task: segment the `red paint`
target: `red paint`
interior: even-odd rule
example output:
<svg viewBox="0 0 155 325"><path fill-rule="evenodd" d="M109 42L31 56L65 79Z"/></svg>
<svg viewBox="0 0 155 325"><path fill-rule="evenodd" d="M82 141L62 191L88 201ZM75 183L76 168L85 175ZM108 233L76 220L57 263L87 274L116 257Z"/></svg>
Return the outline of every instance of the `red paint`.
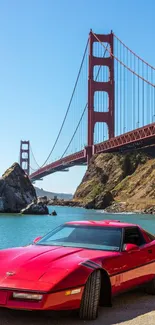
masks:
<svg viewBox="0 0 155 325"><path fill-rule="evenodd" d="M16 299L13 299L13 292L12 290L3 292L3 295L2 295L0 290L0 302L1 302L1 296L3 296L3 301L3 303L0 303L2 307L12 308L10 309L16 309L37 310L65 310L69 309L70 310L79 308L81 299L82 298L83 288L81 288L81 292L75 295L67 296L65 295L65 291L63 291L55 293L44 294L43 297L42 301L37 302L27 301L26 300L20 301ZM5 306L4 306L4 300L5 302Z"/></svg>
<svg viewBox="0 0 155 325"><path fill-rule="evenodd" d="M135 250L139 250L139 247L137 245L133 244L126 244L125 247L125 251L127 252Z"/></svg>
<svg viewBox="0 0 155 325"><path fill-rule="evenodd" d="M94 144L94 127L97 122L104 122L107 124L109 132L109 138L114 138L114 60L113 56L114 50L113 33L106 35L102 35L96 34L97 39L91 31L89 37L89 65L88 88L88 140L87 155L87 159L88 163L93 153L92 149ZM94 95L96 91L108 92L109 102L108 112L98 112L94 111ZM110 46L110 53L111 53L110 57L104 57L106 58L98 57L93 56L93 46L94 42L100 42L107 42ZM109 78L108 82L98 82L94 80L93 72L94 66L98 66L96 65L105 66L109 68Z"/></svg>
<svg viewBox="0 0 155 325"><path fill-rule="evenodd" d="M96 144L94 149L94 153L98 154L104 152L112 152L117 151L121 148L123 147L124 148L128 146L137 142L141 143L141 146L147 145L151 144L151 141L155 139L155 123L151 123L153 124L150 124L132 131L126 133L106 141L99 144Z"/></svg>
<svg viewBox="0 0 155 325"><path fill-rule="evenodd" d="M38 237L36 237L33 241L33 243L37 243L42 237L40 236Z"/></svg>
<svg viewBox="0 0 155 325"><path fill-rule="evenodd" d="M155 270L155 241L151 241L148 234L142 228L138 226L139 230L144 236L146 243L142 246L132 250L128 246L128 251L105 251L80 248L53 246L47 246L31 245L24 247L13 248L0 251L1 268L0 269L0 306L4 307L17 309L44 310L50 309L52 310L75 309L79 308L85 283L86 283L89 276L95 269L104 269L107 273L110 279L112 290L112 295L118 294L125 290L129 290L135 286L142 284L154 278ZM102 221L80 221L68 222L67 224L92 226L99 227L110 227L114 228L118 227L124 229L135 225L127 223L123 223L116 220L106 220ZM39 302L13 299L13 291L39 293L43 295L43 299ZM81 292L74 295L66 295L66 291L73 289L81 288ZM89 260L97 263L94 269L90 268L87 264ZM6 272L12 272L15 274L8 276Z"/></svg>
<svg viewBox="0 0 155 325"><path fill-rule="evenodd" d="M96 221L92 220L86 221L88 220L82 221L75 221L67 222L66 224L80 225L93 226L97 226L95 227L99 226L99 227L107 225L105 226L108 227L124 227L122 228L129 226L135 226L135 224L128 223L122 222L118 221L120 220L114 220L110 219L108 220L102 220Z"/></svg>

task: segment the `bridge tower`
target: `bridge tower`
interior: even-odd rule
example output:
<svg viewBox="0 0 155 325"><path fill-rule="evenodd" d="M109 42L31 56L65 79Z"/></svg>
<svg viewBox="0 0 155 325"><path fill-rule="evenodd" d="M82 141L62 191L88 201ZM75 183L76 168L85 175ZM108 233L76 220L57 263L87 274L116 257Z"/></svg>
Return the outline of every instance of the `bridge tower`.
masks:
<svg viewBox="0 0 155 325"><path fill-rule="evenodd" d="M24 170L27 175L31 174L30 173L30 142L28 141L22 141L21 139L20 146L20 167Z"/></svg>
<svg viewBox="0 0 155 325"><path fill-rule="evenodd" d="M112 54L114 53L114 48L113 33L107 34L106 35L96 34L94 35L90 30L89 39L89 55L88 88L88 143L86 148L87 156L87 161L88 163L93 154L94 136L94 130L96 122L103 122L107 124L109 137L110 138L114 137L114 86L115 88L114 81L114 58ZM108 92L108 112L98 112L94 110L94 96L96 91L104 92ZM108 43L110 48L110 52L108 57L95 57L93 54L93 46L94 42L103 43ZM105 66L109 68L109 80L106 82L101 81L99 82L94 80L94 75L93 70L96 65L99 66Z"/></svg>

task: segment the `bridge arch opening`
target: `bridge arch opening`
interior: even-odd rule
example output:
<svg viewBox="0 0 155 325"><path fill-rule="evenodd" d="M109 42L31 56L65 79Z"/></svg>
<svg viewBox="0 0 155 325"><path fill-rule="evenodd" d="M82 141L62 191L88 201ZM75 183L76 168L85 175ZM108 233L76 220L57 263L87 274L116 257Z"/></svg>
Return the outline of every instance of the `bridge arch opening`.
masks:
<svg viewBox="0 0 155 325"><path fill-rule="evenodd" d="M94 133L94 144L96 144L102 142L103 142L109 139L108 131L108 127L106 123L102 122L98 122L95 124Z"/></svg>
<svg viewBox="0 0 155 325"><path fill-rule="evenodd" d="M96 41L97 42L93 42L93 56L96 57L109 57L110 55L110 44L105 42L102 42L102 44Z"/></svg>
<svg viewBox="0 0 155 325"><path fill-rule="evenodd" d="M93 71L93 77L94 81L101 82L108 82L109 80L110 75L109 68L108 66L101 66L95 65Z"/></svg>
<svg viewBox="0 0 155 325"><path fill-rule="evenodd" d="M94 94L94 111L99 112L108 112L109 102L109 97L107 92L101 91L96 91Z"/></svg>

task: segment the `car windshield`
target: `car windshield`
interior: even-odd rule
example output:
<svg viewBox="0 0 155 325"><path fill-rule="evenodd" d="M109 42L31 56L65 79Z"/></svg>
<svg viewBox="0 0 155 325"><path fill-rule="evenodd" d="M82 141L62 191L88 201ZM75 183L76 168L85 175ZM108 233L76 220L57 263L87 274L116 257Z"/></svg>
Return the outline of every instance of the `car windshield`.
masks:
<svg viewBox="0 0 155 325"><path fill-rule="evenodd" d="M94 227L95 226L72 225L63 225L54 230L48 234L35 244L38 245L56 246L71 247L83 248L90 249L102 250L113 251L119 251L121 246L121 234L122 232L121 228L103 227L98 226Z"/></svg>

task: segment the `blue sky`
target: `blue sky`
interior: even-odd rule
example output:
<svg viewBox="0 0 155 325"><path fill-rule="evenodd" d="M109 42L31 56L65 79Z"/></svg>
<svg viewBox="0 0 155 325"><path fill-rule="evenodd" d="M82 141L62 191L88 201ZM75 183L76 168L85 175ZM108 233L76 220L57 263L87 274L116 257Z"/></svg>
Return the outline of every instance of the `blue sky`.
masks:
<svg viewBox="0 0 155 325"><path fill-rule="evenodd" d="M14 162L18 161L20 140L30 140L36 159L40 165L45 161L55 140L68 104L79 67L90 28L97 33L109 33L112 29L127 45L148 62L155 66L155 51L154 38L155 22L154 18L155 6L154 0L143 1L137 0L113 0L109 1L99 0L80 0L76 1L68 0L8 0L0 0L0 108L1 112L0 131L1 140L0 145L1 154L0 175ZM45 189L57 192L73 192L81 180L85 171L84 167L71 168L69 173L57 173L47 177L41 182L37 182L36 185ZM61 144L54 154L53 159L61 154Z"/></svg>

